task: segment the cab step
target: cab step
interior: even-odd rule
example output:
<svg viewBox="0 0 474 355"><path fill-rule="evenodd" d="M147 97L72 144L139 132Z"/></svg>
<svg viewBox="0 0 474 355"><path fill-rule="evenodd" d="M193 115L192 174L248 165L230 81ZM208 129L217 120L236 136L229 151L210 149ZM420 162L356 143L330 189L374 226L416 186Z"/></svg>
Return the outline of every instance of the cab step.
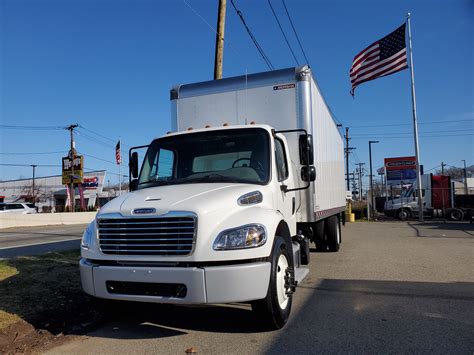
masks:
<svg viewBox="0 0 474 355"><path fill-rule="evenodd" d="M309 271L309 269L305 268L295 268L295 282L296 280L298 284L299 283L304 280L304 278L308 275Z"/></svg>

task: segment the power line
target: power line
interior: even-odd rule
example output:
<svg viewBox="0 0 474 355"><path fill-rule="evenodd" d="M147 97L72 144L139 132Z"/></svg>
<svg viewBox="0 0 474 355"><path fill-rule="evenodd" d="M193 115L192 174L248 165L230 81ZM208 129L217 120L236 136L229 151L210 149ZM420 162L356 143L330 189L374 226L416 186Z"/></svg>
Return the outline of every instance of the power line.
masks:
<svg viewBox="0 0 474 355"><path fill-rule="evenodd" d="M282 0L283 5L285 9L286 13L291 25L296 38L299 44L301 50L305 59L307 64L309 64L309 61L304 50L301 42L297 33L290 15L284 0Z"/></svg>
<svg viewBox="0 0 474 355"><path fill-rule="evenodd" d="M398 124L386 124L366 125L360 125L350 126L350 128L363 128L378 127L382 127L403 126L410 126L413 124L411 123L400 123ZM458 120L454 120L434 121L422 122L418 122L418 124L436 124L463 122L467 122L469 121L473 123L474 119L460 119Z"/></svg>
<svg viewBox="0 0 474 355"><path fill-rule="evenodd" d="M26 153L8 152L4 152L6 153L0 152L0 155L40 155L59 154L63 154L68 152L66 151L57 151L53 152L30 152Z"/></svg>
<svg viewBox="0 0 474 355"><path fill-rule="evenodd" d="M270 1L271 0L267 0L268 3L275 19L276 20L282 34L291 53L297 65L299 66L299 63L296 57L285 33L278 18Z"/></svg>
<svg viewBox="0 0 474 355"><path fill-rule="evenodd" d="M383 133L363 134L356 134L352 136L355 137L372 137L374 134L378 136L388 136L399 135L403 134L404 135L411 135L414 133L410 132L395 132L391 133ZM461 129L457 130L448 130L438 131L440 130L434 131L432 131L420 132L424 134L439 133L448 133L459 132L474 131L474 129Z"/></svg>
<svg viewBox="0 0 474 355"><path fill-rule="evenodd" d="M78 128L83 129L87 131L100 137L110 141L113 142L115 142L115 140L100 134L85 127L81 125L78 126L80 127Z"/></svg>
<svg viewBox="0 0 474 355"><path fill-rule="evenodd" d="M115 147L96 138L86 134L83 132L76 131L77 135L81 137L85 138L100 145L110 148L115 149Z"/></svg>
<svg viewBox="0 0 474 355"><path fill-rule="evenodd" d="M451 135L420 135L420 137L425 138L434 138L451 137L472 136L474 136L474 134L453 134ZM407 136L393 136L389 137L385 136L380 136L374 135L375 136L370 136L370 138L378 139L376 138L385 139L398 139L402 138L409 139L413 139L413 137ZM368 137L355 137L352 139L359 140L367 140Z"/></svg>
<svg viewBox="0 0 474 355"><path fill-rule="evenodd" d="M15 125L8 125L0 124L0 127L6 129L28 130L63 130L64 128L65 127L57 126L35 126Z"/></svg>
<svg viewBox="0 0 474 355"><path fill-rule="evenodd" d="M237 9L236 4L235 6L234 0L230 0L233 7L240 19L246 30L253 42L262 57L266 63L270 70L274 70L274 67L271 62L267 55L266 55L261 47L255 37L246 23L246 22L241 11Z"/></svg>
<svg viewBox="0 0 474 355"><path fill-rule="evenodd" d="M30 166L35 165L37 167L63 167L60 165L48 165L30 164L16 164L0 163L0 166L4 166L21 167L32 167Z"/></svg>
<svg viewBox="0 0 474 355"><path fill-rule="evenodd" d="M120 139L114 139L103 135L95 131L89 129L81 125L80 124L79 128L96 135L111 142L115 143ZM122 146L130 148L130 146L125 144L124 145L122 141L121 140L121 144Z"/></svg>
<svg viewBox="0 0 474 355"><path fill-rule="evenodd" d="M88 154L86 154L82 152L78 153L84 156L98 160L112 164L116 165L116 162L108 160L101 158Z"/></svg>

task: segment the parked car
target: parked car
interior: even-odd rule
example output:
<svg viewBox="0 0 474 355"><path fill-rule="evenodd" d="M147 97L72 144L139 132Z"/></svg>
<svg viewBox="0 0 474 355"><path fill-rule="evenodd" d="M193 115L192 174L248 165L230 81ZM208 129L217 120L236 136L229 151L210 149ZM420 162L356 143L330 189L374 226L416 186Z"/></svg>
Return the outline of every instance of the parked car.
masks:
<svg viewBox="0 0 474 355"><path fill-rule="evenodd" d="M0 213L10 213L29 214L33 214L37 213L37 208L34 204L30 203L0 203Z"/></svg>

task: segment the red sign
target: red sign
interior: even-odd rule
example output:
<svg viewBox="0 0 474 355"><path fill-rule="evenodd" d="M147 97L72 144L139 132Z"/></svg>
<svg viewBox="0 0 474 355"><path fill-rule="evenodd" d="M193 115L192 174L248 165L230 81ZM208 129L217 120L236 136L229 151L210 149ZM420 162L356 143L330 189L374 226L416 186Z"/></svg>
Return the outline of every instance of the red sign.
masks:
<svg viewBox="0 0 474 355"><path fill-rule="evenodd" d="M394 170L409 170L416 169L416 158L414 157L398 157L394 158L385 158L384 160L385 166L387 171Z"/></svg>

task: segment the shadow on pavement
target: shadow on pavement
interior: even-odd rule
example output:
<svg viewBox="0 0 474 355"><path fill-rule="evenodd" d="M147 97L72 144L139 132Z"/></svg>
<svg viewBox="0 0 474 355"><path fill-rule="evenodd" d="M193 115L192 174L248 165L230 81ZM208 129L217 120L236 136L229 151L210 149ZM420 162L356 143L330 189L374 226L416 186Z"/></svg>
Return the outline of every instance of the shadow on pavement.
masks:
<svg viewBox="0 0 474 355"><path fill-rule="evenodd" d="M474 225L468 223L462 222L425 222L421 223L417 222L407 222L407 225L415 231L417 237L434 238L462 239L468 239L474 237ZM458 231L461 233L455 234L449 233L449 235L441 232L443 231L450 232L454 231ZM431 232L437 232L434 234Z"/></svg>
<svg viewBox="0 0 474 355"><path fill-rule="evenodd" d="M106 337L124 339L158 338L183 334L190 330L215 333L253 333L267 331L258 321L247 304L224 305L191 306L127 302L112 302L107 305L108 310L100 313L105 313L104 321L108 322L105 326L98 330L87 335L89 336Z"/></svg>
<svg viewBox="0 0 474 355"><path fill-rule="evenodd" d="M267 350L269 354L286 353L385 353L389 352L406 353L471 353L474 348L474 283L443 283L323 279L315 288L302 286L303 292L307 291L305 301L298 313L293 313L290 322L275 339Z"/></svg>

